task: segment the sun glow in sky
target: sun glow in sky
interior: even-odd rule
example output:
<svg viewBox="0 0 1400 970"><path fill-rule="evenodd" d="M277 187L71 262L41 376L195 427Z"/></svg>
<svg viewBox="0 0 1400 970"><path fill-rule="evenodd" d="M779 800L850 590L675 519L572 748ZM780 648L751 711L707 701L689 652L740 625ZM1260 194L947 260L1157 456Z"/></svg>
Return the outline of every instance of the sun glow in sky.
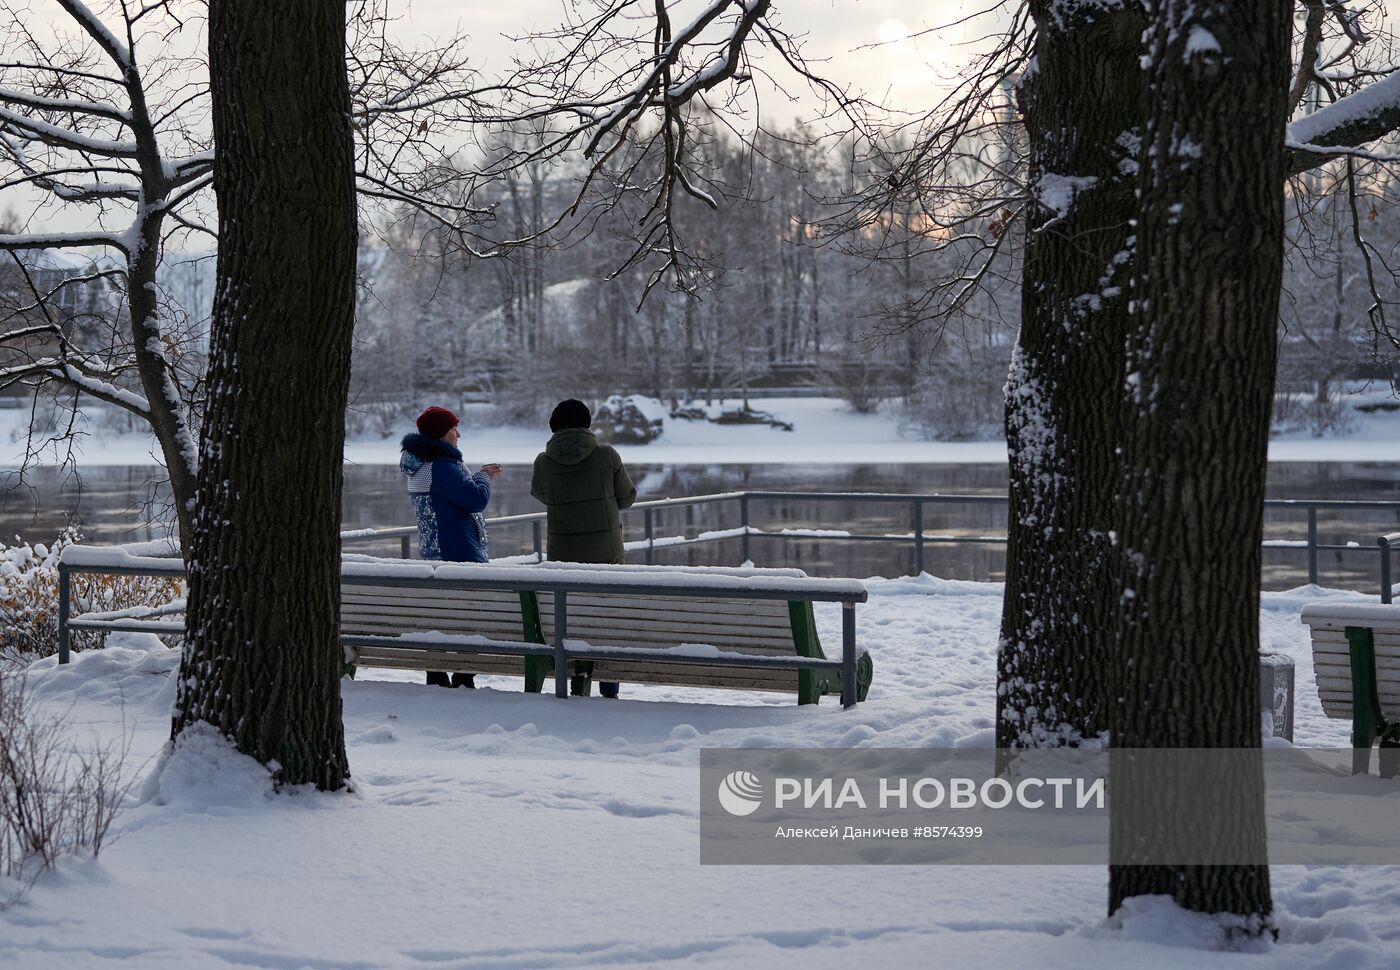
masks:
<svg viewBox="0 0 1400 970"><path fill-rule="evenodd" d="M908 28L901 22L897 20L887 20L880 25L877 31L877 38L883 44L896 46L902 44L909 34Z"/></svg>

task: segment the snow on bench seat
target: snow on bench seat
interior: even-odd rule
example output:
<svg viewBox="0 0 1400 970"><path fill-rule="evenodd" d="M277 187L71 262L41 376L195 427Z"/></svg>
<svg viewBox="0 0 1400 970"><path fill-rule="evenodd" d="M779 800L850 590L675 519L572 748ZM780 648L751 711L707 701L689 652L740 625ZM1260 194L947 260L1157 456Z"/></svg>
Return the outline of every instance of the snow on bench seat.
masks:
<svg viewBox="0 0 1400 970"><path fill-rule="evenodd" d="M1304 606L1301 619L1311 630L1315 674L1324 711L1332 719L1349 719L1353 716L1351 650L1346 634L1347 626L1372 630L1375 655L1376 674L1381 711L1387 720L1400 720L1400 605L1358 603L1346 600L1324 600Z"/></svg>
<svg viewBox="0 0 1400 970"><path fill-rule="evenodd" d="M1382 775L1393 776L1400 770L1400 604L1359 603L1349 599L1321 601L1304 606L1300 619L1310 627L1316 680L1324 714L1333 719L1352 719L1353 770L1361 774L1369 770L1370 748L1380 738Z"/></svg>

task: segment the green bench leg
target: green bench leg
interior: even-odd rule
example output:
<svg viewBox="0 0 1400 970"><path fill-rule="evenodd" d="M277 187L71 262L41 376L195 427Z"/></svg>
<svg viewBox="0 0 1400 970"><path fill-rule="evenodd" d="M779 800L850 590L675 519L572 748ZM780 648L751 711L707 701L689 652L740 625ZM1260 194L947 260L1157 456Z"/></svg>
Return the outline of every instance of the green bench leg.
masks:
<svg viewBox="0 0 1400 970"><path fill-rule="evenodd" d="M789 601L789 616L795 651L798 656L821 659L826 659L817 634L813 609L811 602ZM818 704L823 694L841 694L841 676L839 672L828 670L799 670L798 675L798 705ZM873 678L873 662L868 654L859 654L856 659L856 698L859 703L865 700Z"/></svg>
<svg viewBox="0 0 1400 970"><path fill-rule="evenodd" d="M521 607L524 641L532 643L545 644L540 617L537 594L532 591L520 591L519 596ZM525 692L541 693L544 684L552 668L552 659L547 657L525 657L524 668Z"/></svg>
<svg viewBox="0 0 1400 970"><path fill-rule="evenodd" d="M524 664L525 692L540 694L551 670L551 662L549 658L539 657L525 657Z"/></svg>
<svg viewBox="0 0 1400 970"><path fill-rule="evenodd" d="M1396 726L1386 725L1379 702L1373 631L1368 628L1347 626L1345 632L1349 645L1353 715L1352 743L1353 749L1353 774L1365 774L1369 772L1371 749L1378 736L1382 738L1381 772L1391 771L1391 778L1400 763L1397 759L1400 754L1400 739L1396 739Z"/></svg>
<svg viewBox="0 0 1400 970"><path fill-rule="evenodd" d="M789 616L795 652L798 656L825 659L817 635L812 606L810 602L788 601ZM803 669L798 672L798 705L818 704L821 696L831 690L830 679L826 671Z"/></svg>

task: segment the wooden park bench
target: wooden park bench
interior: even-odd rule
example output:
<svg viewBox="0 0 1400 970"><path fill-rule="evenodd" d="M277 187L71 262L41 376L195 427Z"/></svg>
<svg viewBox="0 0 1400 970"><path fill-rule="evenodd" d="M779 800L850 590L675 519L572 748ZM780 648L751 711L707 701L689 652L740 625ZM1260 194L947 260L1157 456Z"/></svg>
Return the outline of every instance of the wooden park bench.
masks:
<svg viewBox="0 0 1400 970"><path fill-rule="evenodd" d="M1379 739L1379 768L1381 776L1394 777L1400 770L1400 605L1357 602L1350 600L1323 600L1304 606L1301 620L1310 627L1316 683L1324 712L1329 718L1352 720L1353 773L1368 773L1372 745Z"/></svg>
<svg viewBox="0 0 1400 970"><path fill-rule="evenodd" d="M342 642L350 665L400 669L455 671L523 676L527 690L538 692L552 673L557 696L567 696L571 674L576 692L587 693L593 679L797 693L799 704L817 703L822 694L839 693L844 708L864 699L873 675L872 658L855 643L855 605L866 600L864 585L854 580L809 578L795 570L554 564L511 566L374 559L348 555L342 565ZM69 615L68 577L75 572L184 575L181 561L128 555L119 547L70 547L60 565L60 662L66 662L70 629L181 634L183 623L167 618L105 614ZM844 639L839 660L825 657L814 622L813 603L841 603Z"/></svg>

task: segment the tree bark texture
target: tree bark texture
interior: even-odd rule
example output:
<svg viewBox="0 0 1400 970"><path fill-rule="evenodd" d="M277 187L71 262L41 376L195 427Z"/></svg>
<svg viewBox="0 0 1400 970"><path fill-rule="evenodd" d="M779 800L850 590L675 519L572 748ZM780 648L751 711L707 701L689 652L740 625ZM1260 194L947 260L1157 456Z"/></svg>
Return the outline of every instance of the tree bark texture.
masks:
<svg viewBox="0 0 1400 970"><path fill-rule="evenodd" d="M343 662L338 635L342 455L354 306L356 223L354 171L345 58L345 5L331 0L270 4L212 0L209 25L213 123L218 155L214 183L220 215L219 255L209 373L191 554L187 643L174 732L205 721L233 740L240 750L273 767L281 783L339 789L347 777L339 685Z"/></svg>
<svg viewBox="0 0 1400 970"><path fill-rule="evenodd" d="M1133 316L1124 386L1124 454L1121 507L1124 584L1112 734L1115 748L1259 748L1261 732L1258 699L1258 626L1263 507L1284 237L1283 193L1291 12L1288 0L1233 0L1203 7L1188 0L1161 0L1146 39L1148 59ZM1254 933L1267 929L1271 903L1267 866L1168 866L1116 864L1110 870L1110 913L1135 894L1169 894L1189 910L1242 914ZM1210 817L1212 828L1227 826L1230 844L1264 851L1262 762L1234 777L1233 786L1193 786L1192 791L1114 789L1114 859L1131 860L1136 833L1117 813L1139 799L1180 798L1183 808ZM1248 809L1210 812L1215 799Z"/></svg>
<svg viewBox="0 0 1400 970"><path fill-rule="evenodd" d="M1040 1L1031 4L1038 28L1036 60L1020 87L1020 102L1030 149L1030 181L1035 202L1028 209L1021 329L1006 388L1006 427L1010 458L1010 510L1007 573L998 661L997 740L1002 748L1076 744L1104 731L1119 581L1111 544L1118 478L1118 420L1129 285L1132 269L1138 127L1141 108L1140 38L1147 19L1141 3L1109 4Z"/></svg>

